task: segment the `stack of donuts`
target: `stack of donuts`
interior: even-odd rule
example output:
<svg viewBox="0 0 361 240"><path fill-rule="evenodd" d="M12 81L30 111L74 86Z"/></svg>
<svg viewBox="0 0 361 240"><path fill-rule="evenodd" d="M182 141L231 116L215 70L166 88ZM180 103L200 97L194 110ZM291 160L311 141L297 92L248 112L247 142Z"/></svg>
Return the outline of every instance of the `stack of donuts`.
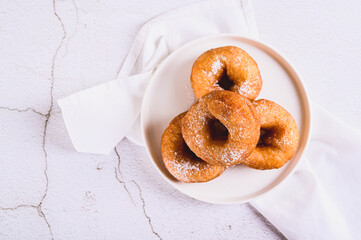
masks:
<svg viewBox="0 0 361 240"><path fill-rule="evenodd" d="M297 126L292 116L283 108L275 102L264 99L255 100L261 91L262 85L262 79L256 62L243 50L234 46L226 46L205 51L194 63L191 74L191 82L193 90L198 100L194 103L188 111L180 114L173 119L163 133L161 144L161 149L163 161L168 170L177 180L188 183L209 181L221 175L228 167L241 164L251 168L262 170L280 168L292 159L298 147L299 135Z"/></svg>

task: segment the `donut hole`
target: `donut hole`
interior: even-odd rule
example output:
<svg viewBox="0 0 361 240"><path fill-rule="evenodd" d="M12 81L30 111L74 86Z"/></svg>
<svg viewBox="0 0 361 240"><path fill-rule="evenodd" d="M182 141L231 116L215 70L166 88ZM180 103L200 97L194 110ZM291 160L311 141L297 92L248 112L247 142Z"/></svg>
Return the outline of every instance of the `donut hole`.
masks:
<svg viewBox="0 0 361 240"><path fill-rule="evenodd" d="M183 148L185 156L187 156L187 157L196 161L199 160L197 161L201 161L203 160L199 158L188 146L184 140L183 145L184 145Z"/></svg>
<svg viewBox="0 0 361 240"><path fill-rule="evenodd" d="M230 90L235 84L229 77L230 76L228 76L226 71L224 71L220 78L219 82L218 80L218 84L222 89L226 90Z"/></svg>
<svg viewBox="0 0 361 240"><path fill-rule="evenodd" d="M210 122L208 124L210 135L211 140L219 142L226 142L228 138L229 133L228 130L218 119L214 118L208 121Z"/></svg>
<svg viewBox="0 0 361 240"><path fill-rule="evenodd" d="M260 136L257 145L259 147L269 146L270 145L269 141L266 140L270 139L270 138L275 135L275 128L261 128L260 131Z"/></svg>

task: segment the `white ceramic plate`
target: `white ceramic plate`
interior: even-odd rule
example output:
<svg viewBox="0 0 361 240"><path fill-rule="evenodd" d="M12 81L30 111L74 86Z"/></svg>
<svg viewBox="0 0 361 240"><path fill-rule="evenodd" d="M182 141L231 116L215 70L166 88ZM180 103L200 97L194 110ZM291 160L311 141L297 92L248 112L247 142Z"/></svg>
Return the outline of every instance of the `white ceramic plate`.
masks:
<svg viewBox="0 0 361 240"><path fill-rule="evenodd" d="M141 113L141 123L143 135L146 142L146 148L150 158L161 175L174 187L183 193L191 197L205 202L223 204L247 202L269 191L281 183L292 171L299 161L308 141L310 128L310 111L308 98L301 79L289 62L276 51L270 47L257 41L233 35L219 35L198 39L189 43L170 54L158 67L149 83L144 96ZM193 63L202 53L209 49L229 45L237 46L247 51L258 64L263 81L263 87L258 99L265 98L277 102L292 114L299 128L300 134L300 144L297 152L292 160L281 169L264 171L251 169L241 165L228 168L221 176L209 182L203 183L183 183L176 180L169 174L162 161L161 152L161 139L163 132L173 118L180 113L186 111L196 100L190 82L190 74Z"/></svg>

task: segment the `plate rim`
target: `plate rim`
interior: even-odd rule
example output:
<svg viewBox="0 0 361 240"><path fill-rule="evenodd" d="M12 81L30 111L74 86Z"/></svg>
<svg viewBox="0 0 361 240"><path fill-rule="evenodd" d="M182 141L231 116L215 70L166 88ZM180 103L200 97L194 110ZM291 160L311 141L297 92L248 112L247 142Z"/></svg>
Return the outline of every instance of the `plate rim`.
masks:
<svg viewBox="0 0 361 240"><path fill-rule="evenodd" d="M226 33L224 34L218 34L197 38L186 43L179 47L168 55L154 70L151 77L148 82L144 92L141 104L140 119L140 124L143 141L144 141L147 154L154 167L164 180L175 189L185 195L193 199L204 202L209 203L223 205L237 204L249 202L255 200L268 194L281 186L293 173L299 165L303 158L304 153L308 147L309 144L312 126L312 117L309 97L306 86L301 76L292 63L287 58L271 45L267 44L260 40L235 34L230 34ZM179 189L172 184L171 180L167 178L157 165L150 152L148 141L146 137L143 113L145 108L146 96L150 94L149 85L154 79L159 68L167 63L171 57L189 46L197 43L198 42L206 41L213 38L235 38L241 41L260 45L277 57L277 61L281 60L290 67L287 71L291 70L298 80L296 80L299 86L297 86L301 91L305 105L304 107L306 112L305 115L306 116L304 126L306 130L306 139L301 153L299 158L287 174L277 183L273 186L261 192L254 196L245 199L232 201L221 201L207 200L194 197Z"/></svg>

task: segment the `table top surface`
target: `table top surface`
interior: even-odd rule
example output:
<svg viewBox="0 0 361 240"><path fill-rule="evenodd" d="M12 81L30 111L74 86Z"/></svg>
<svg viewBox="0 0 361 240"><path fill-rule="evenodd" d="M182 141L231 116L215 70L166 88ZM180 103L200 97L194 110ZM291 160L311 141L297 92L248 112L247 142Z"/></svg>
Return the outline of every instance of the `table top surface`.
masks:
<svg viewBox="0 0 361 240"><path fill-rule="evenodd" d="M249 204L223 206L208 204L192 199L176 191L160 177L148 159L145 149L124 139L109 156L76 153L66 132L60 110L56 103L57 99L92 86L114 79L140 26L159 13L197 1L193 0L177 1L146 0L130 1L60 1L10 1L1 4L0 19L0 58L2 69L0 73L0 190L0 239L283 239L282 235ZM291 61L303 78L312 102L318 104L349 124L358 128L361 111L360 81L361 69L358 65L361 57L360 27L361 17L361 1L323 1L279 1L253 0L252 4L261 40L274 46Z"/></svg>

